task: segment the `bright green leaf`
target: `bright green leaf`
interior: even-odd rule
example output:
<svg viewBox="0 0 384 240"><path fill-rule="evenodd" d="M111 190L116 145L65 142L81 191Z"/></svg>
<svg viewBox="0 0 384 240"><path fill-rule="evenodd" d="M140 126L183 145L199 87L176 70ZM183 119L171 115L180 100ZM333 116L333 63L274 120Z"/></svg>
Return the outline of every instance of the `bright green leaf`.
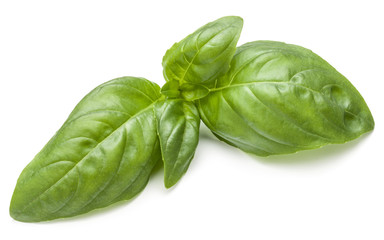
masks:
<svg viewBox="0 0 384 240"><path fill-rule="evenodd" d="M300 150L311 149L334 143L344 143L358 137L362 134L371 131L374 127L374 122L371 114L363 98L350 82L325 61L308 49L279 42L265 41L250 42L239 47L231 63L231 68L226 75L220 78L208 96L198 101L199 110L203 121L215 134L233 145L247 152L263 156L296 152Z"/></svg>
<svg viewBox="0 0 384 240"><path fill-rule="evenodd" d="M177 80L181 85L185 83L198 83L208 85L213 84L217 77L221 76L228 70L231 59L235 52L237 42L240 36L243 22L240 17L228 16L209 23L200 28L179 42L174 44L166 53L163 59L163 73L166 81Z"/></svg>
<svg viewBox="0 0 384 240"><path fill-rule="evenodd" d="M118 201L129 199L136 195L145 187L152 169L161 156L153 111L154 104L159 97L159 86L143 78L123 77L105 83L96 88L80 101L61 128L23 171L18 180L11 202L10 213L13 218L20 221L31 222L42 221L78 215L94 209L107 206Z"/></svg>
<svg viewBox="0 0 384 240"><path fill-rule="evenodd" d="M195 84L185 83L180 87L181 95L185 100L189 101L193 101L204 97L209 94L209 90L208 88L204 86L199 84Z"/></svg>
<svg viewBox="0 0 384 240"><path fill-rule="evenodd" d="M155 111L157 122L157 126L163 160L164 162L164 182L166 187L169 188L173 186L183 175L187 170L190 163L193 157L198 143L200 118L197 109L193 103L185 101L181 99L168 99L164 101L160 101L156 104Z"/></svg>
<svg viewBox="0 0 384 240"><path fill-rule="evenodd" d="M176 98L180 96L179 83L178 81L172 80L173 81L166 82L161 89L161 94L162 94L167 97L172 98Z"/></svg>

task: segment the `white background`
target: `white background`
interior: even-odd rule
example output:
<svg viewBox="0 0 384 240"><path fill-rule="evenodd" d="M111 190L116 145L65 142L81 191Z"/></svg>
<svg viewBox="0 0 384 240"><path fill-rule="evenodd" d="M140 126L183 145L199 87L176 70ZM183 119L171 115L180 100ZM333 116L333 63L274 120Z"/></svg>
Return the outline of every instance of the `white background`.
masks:
<svg viewBox="0 0 384 240"><path fill-rule="evenodd" d="M201 239L312 239L330 240L337 239L384 239L384 156L383 71L384 67L383 8L378 1L369 0L359 1L293 1L239 1L196 1L7 1L0 2L0 140L1 160L0 175L0 239ZM203 124L198 149L187 173L174 188L167 190L163 186L161 169L154 174L145 190L132 201L122 203L75 218L44 223L23 223L13 220L8 213L10 199L19 174L25 166L59 128L76 104L88 92L103 82L122 76L140 76L163 85L161 58L171 45L206 23L227 15L238 15L244 18L244 26L239 45L253 40L277 40L304 46L319 54L349 79L364 97L375 118L376 126L373 132L347 144L328 146L321 149L276 157L262 158L250 156L215 139Z"/></svg>

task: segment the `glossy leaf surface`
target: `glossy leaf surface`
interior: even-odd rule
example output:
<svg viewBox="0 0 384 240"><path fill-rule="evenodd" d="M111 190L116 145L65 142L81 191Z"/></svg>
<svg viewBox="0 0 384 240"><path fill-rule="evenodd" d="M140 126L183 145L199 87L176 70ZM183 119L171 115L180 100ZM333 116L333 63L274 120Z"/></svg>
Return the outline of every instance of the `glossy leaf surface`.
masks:
<svg viewBox="0 0 384 240"><path fill-rule="evenodd" d="M374 123L372 116L364 100L351 83L324 60L309 50L304 48L279 42L265 41L250 42L239 47L231 63L231 68L226 75L220 78L207 97L198 100L199 111L203 121L217 136L228 143L248 152L263 156L295 152L300 150L317 148L330 143L342 143L357 138L362 134L373 129Z"/></svg>
<svg viewBox="0 0 384 240"><path fill-rule="evenodd" d="M161 156L158 138L156 132L156 125L153 109L154 103L159 97L160 88L155 84L145 79L130 77L123 77L105 83L96 88L80 101L61 128L23 171L19 178L11 201L10 214L15 220L30 222L41 221L72 216L87 212L93 209L107 206L115 202L132 198L143 189L147 182L152 169Z"/></svg>
<svg viewBox="0 0 384 240"><path fill-rule="evenodd" d="M194 32L181 41L173 45L166 53L163 59L163 73L166 81L176 80L180 82L180 86L185 83L196 83L208 85L212 83L216 78L222 75L228 70L230 61L236 50L236 45L239 38L243 22L240 17L230 16L221 18L205 25Z"/></svg>
<svg viewBox="0 0 384 240"><path fill-rule="evenodd" d="M179 83L179 82L174 80L172 81L166 82L161 89L161 94L169 98L178 98L180 96Z"/></svg>
<svg viewBox="0 0 384 240"><path fill-rule="evenodd" d="M187 84L183 84L180 88L181 95L185 100L189 101L193 101L204 97L209 94L209 89L206 87L202 85L198 84L193 84L185 83Z"/></svg>
<svg viewBox="0 0 384 240"><path fill-rule="evenodd" d="M156 102L155 112L158 125L158 132L164 165L164 182L166 187L169 188L173 186L183 175L187 170L190 163L194 155L199 139L199 131L200 119L198 111L194 104L180 99L166 99L168 100Z"/></svg>

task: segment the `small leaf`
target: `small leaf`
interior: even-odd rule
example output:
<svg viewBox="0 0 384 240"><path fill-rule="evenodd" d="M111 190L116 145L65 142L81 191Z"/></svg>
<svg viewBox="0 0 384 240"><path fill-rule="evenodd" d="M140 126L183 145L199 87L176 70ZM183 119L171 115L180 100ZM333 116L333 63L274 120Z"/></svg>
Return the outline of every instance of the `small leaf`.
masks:
<svg viewBox="0 0 384 240"><path fill-rule="evenodd" d="M164 182L166 187L169 188L173 186L183 175L187 170L190 163L193 157L198 143L200 118L197 110L194 104L180 99L169 99L158 102L155 107L155 113L157 121L157 129L160 141L162 156L164 163Z"/></svg>
<svg viewBox="0 0 384 240"><path fill-rule="evenodd" d="M185 83L200 83L208 86L214 84L214 80L225 73L229 68L230 61L235 52L237 42L240 36L243 22L240 17L228 16L209 23L200 28L179 42L174 44L166 53L163 59L163 73L166 81L177 80L181 85Z"/></svg>
<svg viewBox="0 0 384 240"><path fill-rule="evenodd" d="M185 83L180 88L181 92L181 96L186 100L189 101L193 101L204 97L209 94L209 90L208 88L204 86L199 84L195 84Z"/></svg>
<svg viewBox="0 0 384 240"><path fill-rule="evenodd" d="M161 94L170 98L176 98L180 96L179 86L179 82L177 81L171 80L173 81L166 82L161 89Z"/></svg>

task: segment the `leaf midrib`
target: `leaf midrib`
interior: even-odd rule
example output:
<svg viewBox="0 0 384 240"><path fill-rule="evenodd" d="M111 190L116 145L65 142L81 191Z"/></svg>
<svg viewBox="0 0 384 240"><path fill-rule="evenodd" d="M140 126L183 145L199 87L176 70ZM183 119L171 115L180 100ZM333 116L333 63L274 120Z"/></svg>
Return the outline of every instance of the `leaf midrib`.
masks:
<svg viewBox="0 0 384 240"><path fill-rule="evenodd" d="M145 108L143 109L131 116L124 122L118 127L108 135L101 141L91 150L83 157L70 169L61 177L54 183L40 194L26 206L25 206L21 212L25 211L28 208L51 189L55 186L66 176L71 172L89 155L96 149L107 139L113 134L126 124L129 121L135 117L141 114L151 108L157 101L157 100L153 102Z"/></svg>
<svg viewBox="0 0 384 240"><path fill-rule="evenodd" d="M200 36L203 31L199 32L199 33L196 40L196 47L197 51L196 52L192 58L190 62L185 59L187 61L188 65L180 79L180 84L182 84L186 75L193 64L195 59L198 55L199 54L201 49L206 45L214 38L232 26L231 26L224 28L219 31L211 37L204 43L201 46L197 47L198 43L198 40ZM183 49L185 45L185 42L181 47L180 51L181 50L183 54L184 57L185 55Z"/></svg>

